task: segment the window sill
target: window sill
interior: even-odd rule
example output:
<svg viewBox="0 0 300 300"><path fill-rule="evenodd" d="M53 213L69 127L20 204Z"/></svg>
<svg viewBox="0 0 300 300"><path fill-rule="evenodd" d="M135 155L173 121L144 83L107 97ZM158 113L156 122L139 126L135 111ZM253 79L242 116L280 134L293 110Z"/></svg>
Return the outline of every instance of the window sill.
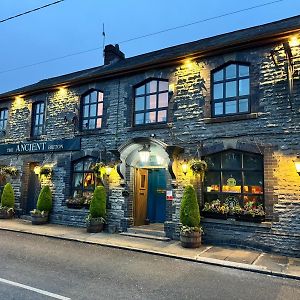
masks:
<svg viewBox="0 0 300 300"><path fill-rule="evenodd" d="M75 135L78 136L86 136L93 135L97 135L101 133L103 133L104 129L102 128L99 129L86 131L81 131L76 133Z"/></svg>
<svg viewBox="0 0 300 300"><path fill-rule="evenodd" d="M170 127L169 123L163 123L159 124L153 124L141 125L128 128L127 129L128 132L135 131L144 131L149 130L162 129L166 129L170 128Z"/></svg>
<svg viewBox="0 0 300 300"><path fill-rule="evenodd" d="M234 121L247 120L254 119L258 118L258 113L249 113L251 114L237 115L227 116L219 117L215 117L204 119L204 123L209 124L213 123L230 122Z"/></svg>
<svg viewBox="0 0 300 300"><path fill-rule="evenodd" d="M267 221L261 223L257 223L241 221L237 221L233 218L230 218L226 220L218 219L207 218L201 217L201 223L213 223L218 224L231 225L245 227L267 228L271 228L273 222Z"/></svg>

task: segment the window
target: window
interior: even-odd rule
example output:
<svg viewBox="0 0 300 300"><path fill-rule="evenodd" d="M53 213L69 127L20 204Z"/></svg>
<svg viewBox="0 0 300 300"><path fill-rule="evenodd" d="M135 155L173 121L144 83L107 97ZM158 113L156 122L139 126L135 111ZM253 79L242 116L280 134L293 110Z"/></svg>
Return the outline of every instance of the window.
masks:
<svg viewBox="0 0 300 300"><path fill-rule="evenodd" d="M231 150L211 155L204 158L208 165L208 170L205 177L204 186L204 201L209 202L218 199L224 203L224 202L231 206L238 204L242 206L249 201L253 201L258 204L263 204L263 158L261 155L245 152L233 150Z"/></svg>
<svg viewBox="0 0 300 300"><path fill-rule="evenodd" d="M94 166L95 160L91 157L86 157L77 161L73 164L73 174L72 186L73 196L82 195L80 196L92 193L95 187L95 178L94 173L92 169L93 164Z"/></svg>
<svg viewBox="0 0 300 300"><path fill-rule="evenodd" d="M151 80L144 84L135 88L134 113L134 125L139 125L155 123L167 123L168 95L168 81L162 80Z"/></svg>
<svg viewBox="0 0 300 300"><path fill-rule="evenodd" d="M33 103L32 112L32 128L31 135L34 136L40 136L42 133L43 135L44 125L44 121L45 107L45 103L43 102L35 102L37 103Z"/></svg>
<svg viewBox="0 0 300 300"><path fill-rule="evenodd" d="M82 101L82 122L81 126L82 130L92 130L99 129L102 127L103 109L103 93L99 91L93 91L83 96Z"/></svg>
<svg viewBox="0 0 300 300"><path fill-rule="evenodd" d="M2 109L0 111L0 131L4 131L6 130L8 115L8 109L6 108Z"/></svg>
<svg viewBox="0 0 300 300"><path fill-rule="evenodd" d="M212 90L212 115L218 117L216 116L221 116L237 114L248 113L250 112L250 102L249 100L250 90L249 67L250 66L236 63L232 63L220 69L216 69L212 74L212 81L213 85Z"/></svg>

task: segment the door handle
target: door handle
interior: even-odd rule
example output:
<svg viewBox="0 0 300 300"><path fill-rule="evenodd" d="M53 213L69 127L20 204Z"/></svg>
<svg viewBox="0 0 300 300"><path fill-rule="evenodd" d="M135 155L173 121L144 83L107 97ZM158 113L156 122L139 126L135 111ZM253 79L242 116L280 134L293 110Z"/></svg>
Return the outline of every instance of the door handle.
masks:
<svg viewBox="0 0 300 300"><path fill-rule="evenodd" d="M144 193L140 193L140 195L144 195Z"/></svg>

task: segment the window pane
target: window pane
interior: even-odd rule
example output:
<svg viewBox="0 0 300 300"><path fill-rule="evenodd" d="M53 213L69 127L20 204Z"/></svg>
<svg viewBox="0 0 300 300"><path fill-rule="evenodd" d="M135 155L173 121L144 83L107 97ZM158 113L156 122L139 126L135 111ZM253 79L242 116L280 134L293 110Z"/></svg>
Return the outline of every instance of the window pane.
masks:
<svg viewBox="0 0 300 300"><path fill-rule="evenodd" d="M219 102L221 103L215 103L214 106L214 114L217 115L222 115L223 113L223 102Z"/></svg>
<svg viewBox="0 0 300 300"><path fill-rule="evenodd" d="M73 178L74 182L73 187L76 188L80 188L82 187L83 175L83 174L78 173L74 173L73 176L74 180Z"/></svg>
<svg viewBox="0 0 300 300"><path fill-rule="evenodd" d="M90 104L90 117L95 116L96 116L96 109L97 105L96 104L92 104L91 106Z"/></svg>
<svg viewBox="0 0 300 300"><path fill-rule="evenodd" d="M98 92L98 102L102 102L103 100L103 93L102 92Z"/></svg>
<svg viewBox="0 0 300 300"><path fill-rule="evenodd" d="M84 162L84 168L85 172L87 170L91 170L93 163L94 165L94 160L90 159L85 159Z"/></svg>
<svg viewBox="0 0 300 300"><path fill-rule="evenodd" d="M207 164L209 170L216 169L220 169L221 167L221 155L219 154L214 154L216 155L211 155L206 157L205 160Z"/></svg>
<svg viewBox="0 0 300 300"><path fill-rule="evenodd" d="M222 191L224 192L237 193L241 193L242 177L242 176L241 172L223 172L222 177Z"/></svg>
<svg viewBox="0 0 300 300"><path fill-rule="evenodd" d="M89 122L89 127L87 128L91 129L95 129L95 126L96 122L95 121L97 120L93 119L90 119Z"/></svg>
<svg viewBox="0 0 300 300"><path fill-rule="evenodd" d="M225 169L240 169L242 166L242 161L241 154L237 152L229 151L230 152L226 152L222 153L222 168Z"/></svg>
<svg viewBox="0 0 300 300"><path fill-rule="evenodd" d="M156 99L157 95L149 95L151 96L146 96L146 109L155 109L156 107Z"/></svg>
<svg viewBox="0 0 300 300"><path fill-rule="evenodd" d="M231 82L226 82L226 98L229 97L235 97L237 94L237 88L236 83L238 82L234 81L229 81Z"/></svg>
<svg viewBox="0 0 300 300"><path fill-rule="evenodd" d="M101 128L102 124L102 118L98 118L97 121L96 127L99 128Z"/></svg>
<svg viewBox="0 0 300 300"><path fill-rule="evenodd" d="M39 125L43 125L44 119L44 115L42 114L40 115L39 116Z"/></svg>
<svg viewBox="0 0 300 300"><path fill-rule="evenodd" d="M243 167L244 169L253 170L262 170L263 168L263 164L262 157L258 155L248 154L248 153L243 155Z"/></svg>
<svg viewBox="0 0 300 300"><path fill-rule="evenodd" d="M40 103L40 113L43 113L44 111L44 103Z"/></svg>
<svg viewBox="0 0 300 300"><path fill-rule="evenodd" d="M142 86L137 88L136 89L136 95L140 95L145 94L145 85Z"/></svg>
<svg viewBox="0 0 300 300"><path fill-rule="evenodd" d="M249 66L244 66L240 65L239 68L239 76L241 77L245 76L249 76Z"/></svg>
<svg viewBox="0 0 300 300"><path fill-rule="evenodd" d="M236 103L237 105L236 101L228 101L226 102L225 103L225 114L236 113L237 111L237 107Z"/></svg>
<svg viewBox="0 0 300 300"><path fill-rule="evenodd" d="M150 112L146 113L145 123L155 123L156 121L156 112Z"/></svg>
<svg viewBox="0 0 300 300"><path fill-rule="evenodd" d="M94 174L92 173L84 173L84 177L83 184L84 189L93 189L94 187L95 182L94 179Z"/></svg>
<svg viewBox="0 0 300 300"><path fill-rule="evenodd" d="M262 173L260 172L252 172L246 171L248 172L244 172L244 191L245 193L262 194L263 192L263 182Z"/></svg>
<svg viewBox="0 0 300 300"><path fill-rule="evenodd" d="M35 126L39 125L39 115L35 115L35 124L34 122Z"/></svg>
<svg viewBox="0 0 300 300"><path fill-rule="evenodd" d="M214 84L213 89L213 97L214 99L218 99L223 98L223 84L221 83L219 84Z"/></svg>
<svg viewBox="0 0 300 300"><path fill-rule="evenodd" d="M77 162L76 165L75 163L73 168L74 170L75 171L82 171L83 169L83 162L81 161L79 162Z"/></svg>
<svg viewBox="0 0 300 300"><path fill-rule="evenodd" d="M249 95L249 79L242 79L244 80L239 80L239 94L240 96L245 95Z"/></svg>
<svg viewBox="0 0 300 300"><path fill-rule="evenodd" d="M99 103L98 106L97 116L102 116L103 112L103 103Z"/></svg>
<svg viewBox="0 0 300 300"><path fill-rule="evenodd" d="M159 91L168 91L168 82L166 81L159 81Z"/></svg>
<svg viewBox="0 0 300 300"><path fill-rule="evenodd" d="M220 172L207 172L206 176L205 177L205 183L204 181L205 188L205 192L219 192L220 190Z"/></svg>
<svg viewBox="0 0 300 300"><path fill-rule="evenodd" d="M157 92L157 81L155 80L156 81L151 81L146 84L146 93L153 93Z"/></svg>
<svg viewBox="0 0 300 300"><path fill-rule="evenodd" d="M145 106L144 102L145 98L143 97L136 97L135 102L135 111L143 110L145 109L144 104Z"/></svg>
<svg viewBox="0 0 300 300"><path fill-rule="evenodd" d="M135 117L135 123L136 125L143 124L144 124L144 113L139 113L141 114L136 114Z"/></svg>
<svg viewBox="0 0 300 300"><path fill-rule="evenodd" d="M84 108L84 117L88 117L89 115L89 105L85 105Z"/></svg>
<svg viewBox="0 0 300 300"><path fill-rule="evenodd" d="M8 117L8 109L5 109L4 112L4 118L7 119Z"/></svg>
<svg viewBox="0 0 300 300"><path fill-rule="evenodd" d="M224 69L223 69L219 71L218 71L213 74L213 80L216 81L222 81L224 78Z"/></svg>
<svg viewBox="0 0 300 300"><path fill-rule="evenodd" d="M247 112L249 110L248 103L248 99L242 99L240 100L239 101L239 112Z"/></svg>
<svg viewBox="0 0 300 300"><path fill-rule="evenodd" d="M263 205L263 197L261 196L255 196L257 195L253 196L245 195L244 197L244 201L243 205L250 201L255 203L257 205Z"/></svg>
<svg viewBox="0 0 300 300"><path fill-rule="evenodd" d="M166 122L167 120L167 111L165 110L161 110L163 111L158 111L158 118L157 122Z"/></svg>
<svg viewBox="0 0 300 300"><path fill-rule="evenodd" d="M97 102L97 92L95 91L91 93L90 96L90 102L93 103Z"/></svg>
<svg viewBox="0 0 300 300"><path fill-rule="evenodd" d="M158 97L159 97L158 102L158 106L159 108L164 107L168 107L168 93L161 93L163 94L159 94Z"/></svg>
<svg viewBox="0 0 300 300"><path fill-rule="evenodd" d="M89 95L86 95L84 98L84 104L88 104L89 102Z"/></svg>
<svg viewBox="0 0 300 300"><path fill-rule="evenodd" d="M4 110L1 110L0 113L0 119L3 119L4 117Z"/></svg>
<svg viewBox="0 0 300 300"><path fill-rule="evenodd" d="M227 79L237 78L236 77L236 65L234 64L230 64L232 65L227 66L225 70L226 78Z"/></svg>

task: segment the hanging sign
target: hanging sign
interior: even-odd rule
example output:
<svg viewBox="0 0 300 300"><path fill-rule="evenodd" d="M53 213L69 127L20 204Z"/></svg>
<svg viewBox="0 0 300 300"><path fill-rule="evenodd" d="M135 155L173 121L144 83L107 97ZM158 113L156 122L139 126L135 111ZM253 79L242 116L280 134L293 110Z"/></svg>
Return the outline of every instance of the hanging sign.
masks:
<svg viewBox="0 0 300 300"><path fill-rule="evenodd" d="M173 191L171 190L167 190L166 193L166 200L171 201L173 200Z"/></svg>
<svg viewBox="0 0 300 300"><path fill-rule="evenodd" d="M80 138L75 138L73 139L68 139L48 141L38 141L22 143L14 144L4 144L0 145L0 155L26 154L33 153L55 152L68 151L73 151L80 150L81 142Z"/></svg>

